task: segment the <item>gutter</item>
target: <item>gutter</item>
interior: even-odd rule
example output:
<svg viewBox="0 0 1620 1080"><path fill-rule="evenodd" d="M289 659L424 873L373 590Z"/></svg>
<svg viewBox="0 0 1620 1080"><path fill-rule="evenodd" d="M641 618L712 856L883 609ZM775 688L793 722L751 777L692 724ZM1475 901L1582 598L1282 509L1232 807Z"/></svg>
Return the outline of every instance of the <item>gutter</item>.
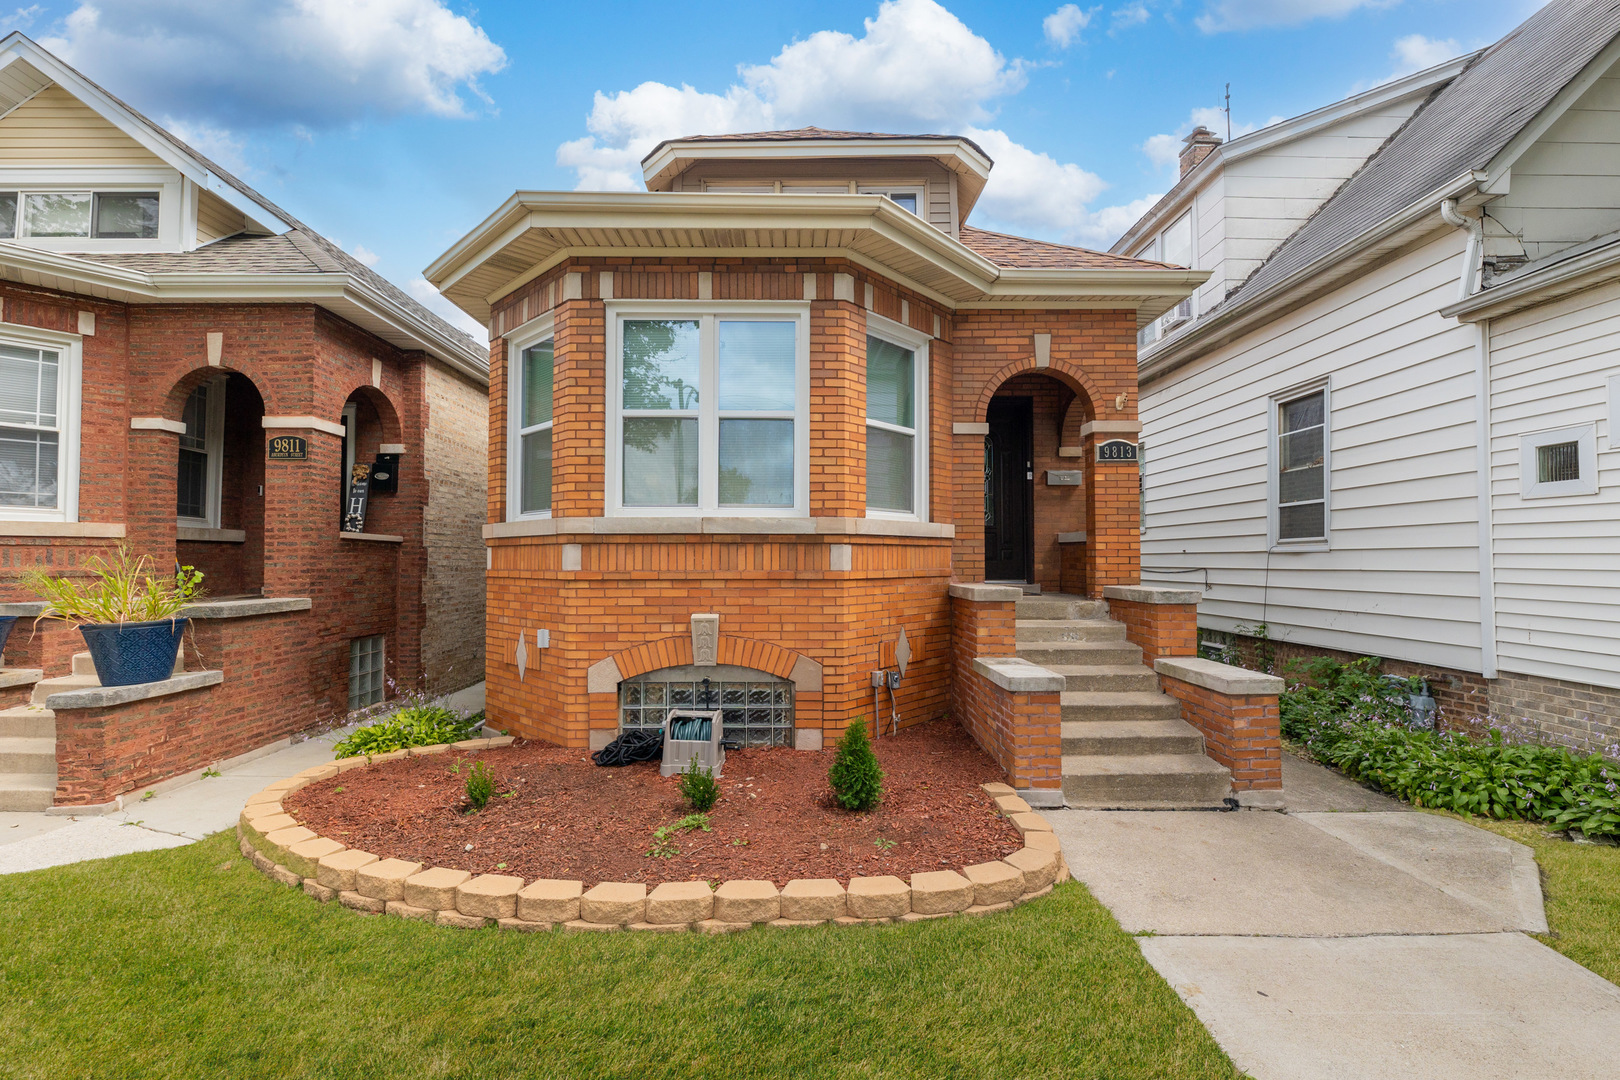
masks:
<svg viewBox="0 0 1620 1080"><path fill-rule="evenodd" d="M1528 306L1620 278L1620 237L1610 237L1602 245L1557 260L1543 267L1522 269L1507 280L1476 293L1440 310L1441 315L1469 322L1507 315Z"/></svg>
<svg viewBox="0 0 1620 1080"><path fill-rule="evenodd" d="M1218 331L1225 331L1223 343L1250 331L1265 321L1276 305L1361 250L1413 226L1434 213L1435 206L1443 200L1460 198L1477 185L1481 174L1471 169L1423 196L1366 231L1346 241L1260 293L1239 294L1233 302L1196 321L1184 331L1162 341L1162 346L1139 359L1139 381L1144 383L1169 373L1219 343L1205 343Z"/></svg>

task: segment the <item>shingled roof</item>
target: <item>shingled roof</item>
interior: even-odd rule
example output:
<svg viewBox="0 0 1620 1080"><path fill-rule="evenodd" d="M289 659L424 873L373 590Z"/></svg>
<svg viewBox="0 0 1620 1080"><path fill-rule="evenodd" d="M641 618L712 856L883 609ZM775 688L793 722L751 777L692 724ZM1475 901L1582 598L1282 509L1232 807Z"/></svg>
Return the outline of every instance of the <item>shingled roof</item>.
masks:
<svg viewBox="0 0 1620 1080"><path fill-rule="evenodd" d="M1620 3L1615 0L1557 0L1542 8L1502 40L1482 52L1462 73L1434 95L1389 141L1251 275L1228 301L1229 306L1263 293L1311 267L1391 217L1472 170L1484 169L1620 32Z"/></svg>
<svg viewBox="0 0 1620 1080"><path fill-rule="evenodd" d="M744 142L752 141L773 142L843 140L883 140L906 141L924 140L964 142L988 158L981 146L964 136L941 134L900 134L821 129L817 127L806 127L798 129L744 133L695 135L662 141L642 159L644 163L656 156L662 148L672 143Z"/></svg>
<svg viewBox="0 0 1620 1080"><path fill-rule="evenodd" d="M998 266L1019 269L1171 269L1171 264L1123 257L1084 248L1061 245L965 226L960 228L960 242Z"/></svg>

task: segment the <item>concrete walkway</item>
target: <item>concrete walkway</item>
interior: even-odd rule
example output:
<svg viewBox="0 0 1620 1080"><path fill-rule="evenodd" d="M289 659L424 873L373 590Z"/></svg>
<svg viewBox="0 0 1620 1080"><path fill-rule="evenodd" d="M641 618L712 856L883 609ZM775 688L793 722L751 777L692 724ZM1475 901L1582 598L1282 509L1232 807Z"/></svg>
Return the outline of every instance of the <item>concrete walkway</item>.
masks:
<svg viewBox="0 0 1620 1080"><path fill-rule="evenodd" d="M1620 1051L1620 989L1525 935L1546 930L1538 870L1528 848L1451 818L1413 812L1316 765L1285 757L1289 814L1047 811L1072 871L1138 938L1144 955L1188 1003L1240 1068L1259 1080L1346 1080L1397 1077L1612 1079Z"/></svg>
<svg viewBox="0 0 1620 1080"><path fill-rule="evenodd" d="M333 744L353 728L336 730L220 770L222 775L157 786L151 798L131 797L122 811L108 815L79 817L39 813L0 813L0 874L47 868L85 860L184 845L235 825L245 799L273 781L333 759Z"/></svg>

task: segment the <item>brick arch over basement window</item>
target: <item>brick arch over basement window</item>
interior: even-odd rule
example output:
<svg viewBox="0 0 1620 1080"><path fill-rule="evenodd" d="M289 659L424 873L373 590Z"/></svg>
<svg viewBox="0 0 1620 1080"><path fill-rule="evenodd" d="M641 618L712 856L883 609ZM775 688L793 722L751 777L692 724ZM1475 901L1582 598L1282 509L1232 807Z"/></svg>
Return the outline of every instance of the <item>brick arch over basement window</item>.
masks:
<svg viewBox="0 0 1620 1080"><path fill-rule="evenodd" d="M719 635L716 661L718 665L749 668L785 679L792 679L803 655L763 641L725 635ZM675 635L641 644L611 655L598 663L611 661L617 669L619 680L629 679L642 674L667 668L692 665L694 661L691 635Z"/></svg>

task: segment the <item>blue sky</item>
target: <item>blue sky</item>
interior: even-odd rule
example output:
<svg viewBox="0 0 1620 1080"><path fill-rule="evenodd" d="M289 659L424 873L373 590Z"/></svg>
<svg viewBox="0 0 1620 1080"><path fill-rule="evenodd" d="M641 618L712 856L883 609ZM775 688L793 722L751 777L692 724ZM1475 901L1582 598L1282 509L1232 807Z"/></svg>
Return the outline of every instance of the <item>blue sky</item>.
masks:
<svg viewBox="0 0 1620 1080"><path fill-rule="evenodd" d="M0 30L21 29L151 116L167 124L290 211L444 312L419 270L515 190L639 187L635 162L659 138L709 131L805 126L968 133L998 161L974 223L1047 239L1105 248L1174 178L1173 149L1196 120L1225 128L1214 114L1230 81L1234 133L1251 130L1495 40L1540 6L1532 0L1117 0L1102 4L911 0L749 3L489 3L475 8L450 0L98 0L23 6L0 20Z"/></svg>

